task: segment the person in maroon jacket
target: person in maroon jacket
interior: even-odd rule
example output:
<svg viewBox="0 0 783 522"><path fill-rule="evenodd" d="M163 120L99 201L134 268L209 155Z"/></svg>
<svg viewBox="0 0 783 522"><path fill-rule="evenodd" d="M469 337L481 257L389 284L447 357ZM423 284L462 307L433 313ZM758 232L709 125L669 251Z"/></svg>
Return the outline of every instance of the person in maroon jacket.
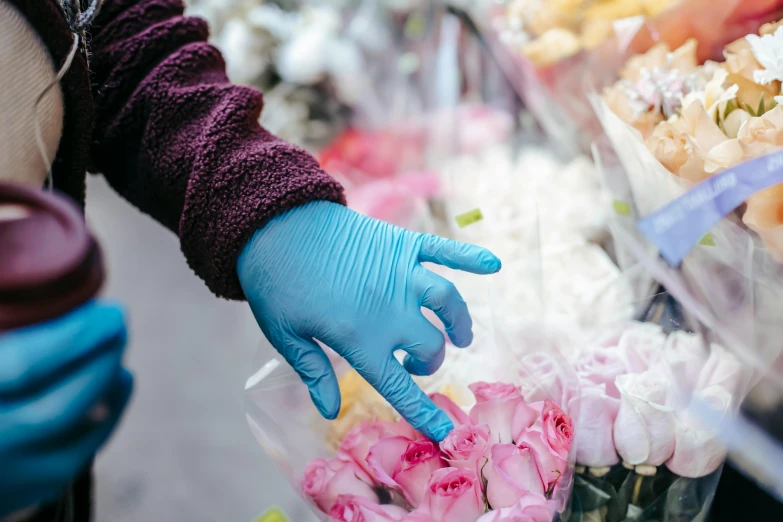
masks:
<svg viewBox="0 0 783 522"><path fill-rule="evenodd" d="M472 342L472 326L466 305L452 284L422 267L424 261L481 274L498 272L501 261L484 249L405 230L356 214L345 207L342 188L304 151L273 136L258 124L263 95L253 88L230 85L220 53L207 42L208 28L203 20L184 16L180 0L15 0L0 1L0 182L41 188L49 178L57 191L84 205L86 172L101 173L122 196L178 235L187 263L218 297L248 301L264 334L303 379L319 412L332 419L340 412L339 386L329 360L316 341L321 341L345 358L415 427L434 440L442 440L453 424L413 382L410 375L434 372L444 360L445 336L420 313L423 306L436 312L453 344L461 348ZM92 302L54 321L0 334L0 516L34 517L38 520L89 520L91 509L89 467L91 459L110 434L130 396L131 378L120 362L126 336L123 314L110 304ZM88 410L99 403L110 405L110 414L85 425ZM401 365L393 354L399 349L408 353Z"/></svg>

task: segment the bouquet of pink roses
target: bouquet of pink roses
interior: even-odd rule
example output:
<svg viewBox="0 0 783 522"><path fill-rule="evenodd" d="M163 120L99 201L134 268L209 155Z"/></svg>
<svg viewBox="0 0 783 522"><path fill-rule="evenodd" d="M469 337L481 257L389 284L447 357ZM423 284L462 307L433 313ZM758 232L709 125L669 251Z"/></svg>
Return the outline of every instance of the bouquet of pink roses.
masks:
<svg viewBox="0 0 783 522"><path fill-rule="evenodd" d="M667 335L661 326L651 323L632 323L623 329L575 352L571 359L581 382L581 401L576 450L575 510L590 515L590 520L605 522L658 519L697 520L708 512L726 454L726 447L714 426L705 425L691 409L686 394L708 403L718 415L725 417L735 414L746 386L747 374L738 360L721 346L715 345L706 350L700 336L679 329ZM687 394L680 387L687 382Z"/></svg>
<svg viewBox="0 0 783 522"><path fill-rule="evenodd" d="M518 387L509 384L476 382L470 386L477 402L468 414L443 394L433 394L432 398L451 418L456 427L440 444L423 437L404 422L369 421L356 425L340 443L337 456L330 459L315 459L308 464L301 484L302 490L320 510L339 522L375 521L438 522L486 522L522 520L533 522L550 522L556 513L564 508L556 499L565 499L560 490L567 491L571 479L568 462L575 430L570 417L550 400L529 404L524 400Z"/></svg>

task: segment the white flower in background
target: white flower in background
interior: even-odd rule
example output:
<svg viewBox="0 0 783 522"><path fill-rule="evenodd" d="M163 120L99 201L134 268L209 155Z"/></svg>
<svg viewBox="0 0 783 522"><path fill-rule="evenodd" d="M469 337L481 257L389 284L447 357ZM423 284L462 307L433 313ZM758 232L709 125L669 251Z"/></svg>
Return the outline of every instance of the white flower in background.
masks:
<svg viewBox="0 0 783 522"><path fill-rule="evenodd" d="M775 81L783 81L783 27L779 27L773 35L765 35L761 37L755 34L746 36L748 42L756 59L765 69L754 71L754 81L763 85L769 84Z"/></svg>
<svg viewBox="0 0 783 522"><path fill-rule="evenodd" d="M216 38L215 44L223 53L226 59L228 76L236 83L246 84L253 81L264 72L271 63L271 41L265 35L255 32L241 19L235 18L227 21L222 30Z"/></svg>

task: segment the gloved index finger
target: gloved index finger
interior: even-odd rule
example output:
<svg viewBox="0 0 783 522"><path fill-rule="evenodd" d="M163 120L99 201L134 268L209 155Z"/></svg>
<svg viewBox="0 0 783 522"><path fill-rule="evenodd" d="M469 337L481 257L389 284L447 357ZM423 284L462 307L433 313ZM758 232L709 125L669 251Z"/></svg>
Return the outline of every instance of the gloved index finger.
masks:
<svg viewBox="0 0 783 522"><path fill-rule="evenodd" d="M382 361L362 361L362 364L355 364L349 357L348 362L377 390L412 427L430 439L439 442L454 428L453 424L447 415L435 405L431 399L419 388L408 373L392 355Z"/></svg>
<svg viewBox="0 0 783 522"><path fill-rule="evenodd" d="M486 248L447 239L432 235L424 234L419 255L419 261L435 263L454 269L482 275L495 273L499 271L502 265L500 260Z"/></svg>
<svg viewBox="0 0 783 522"><path fill-rule="evenodd" d="M0 395L21 393L28 389L37 388L56 378L58 373L85 358L99 355L104 348L111 347L122 348L125 343L126 331L123 311L117 306L91 302L66 315L51 321L13 331L0 335Z"/></svg>

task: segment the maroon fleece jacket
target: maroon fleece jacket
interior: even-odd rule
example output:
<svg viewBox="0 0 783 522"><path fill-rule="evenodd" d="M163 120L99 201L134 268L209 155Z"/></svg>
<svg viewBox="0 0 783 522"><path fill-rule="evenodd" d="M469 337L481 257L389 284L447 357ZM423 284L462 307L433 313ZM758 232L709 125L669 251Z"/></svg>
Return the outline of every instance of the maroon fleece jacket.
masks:
<svg viewBox="0 0 783 522"><path fill-rule="evenodd" d="M124 198L178 234L186 261L216 295L232 299L244 298L235 270L238 255L252 234L277 214L316 199L344 203L342 188L304 151L273 136L257 123L263 104L261 93L254 88L231 85L226 76L224 60L218 50L207 43L208 25L201 19L183 16L182 0L105 0L89 31L90 70L79 53L61 84L65 106L64 128L53 170L55 187L83 204L85 192L85 171L101 173ZM57 68L63 63L74 40L57 0L10 0L29 20L47 47Z"/></svg>

